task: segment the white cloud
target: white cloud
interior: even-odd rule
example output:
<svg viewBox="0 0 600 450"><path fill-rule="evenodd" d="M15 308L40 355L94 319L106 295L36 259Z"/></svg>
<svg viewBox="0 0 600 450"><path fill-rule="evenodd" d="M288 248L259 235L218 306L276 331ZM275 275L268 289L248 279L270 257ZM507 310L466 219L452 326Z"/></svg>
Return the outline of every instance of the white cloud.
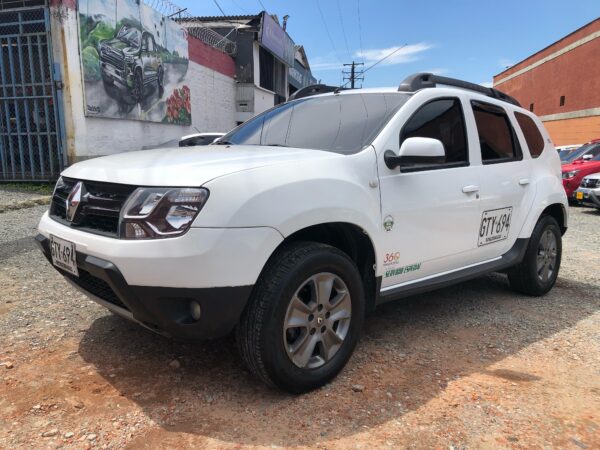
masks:
<svg viewBox="0 0 600 450"><path fill-rule="evenodd" d="M420 72L431 73L435 75L443 75L448 73L449 71L449 69L445 68L429 68L431 69L423 70Z"/></svg>
<svg viewBox="0 0 600 450"><path fill-rule="evenodd" d="M372 49L357 51L352 55L357 61L364 62L366 68L389 55L397 49L399 50L381 62L380 65L394 65L406 63L418 60L421 53L434 47L430 44L423 42L421 43L406 45L399 49L399 46L386 48ZM312 58L310 62L311 69L315 71L342 70L343 66L339 61L335 61L335 55L330 54L326 56ZM438 74L447 71L443 69L432 69L439 71Z"/></svg>
<svg viewBox="0 0 600 450"><path fill-rule="evenodd" d="M486 87L490 87L489 88L493 87L493 82L489 81L487 82L478 83L482 86Z"/></svg>
<svg viewBox="0 0 600 450"><path fill-rule="evenodd" d="M403 46L396 52L381 62L381 65L393 65L411 62L417 60L419 54L433 47L432 45L422 42L423 43L412 44ZM364 59L365 65L371 65L382 59L400 47L397 46L395 47L377 49L372 49L355 52L354 56L358 58Z"/></svg>

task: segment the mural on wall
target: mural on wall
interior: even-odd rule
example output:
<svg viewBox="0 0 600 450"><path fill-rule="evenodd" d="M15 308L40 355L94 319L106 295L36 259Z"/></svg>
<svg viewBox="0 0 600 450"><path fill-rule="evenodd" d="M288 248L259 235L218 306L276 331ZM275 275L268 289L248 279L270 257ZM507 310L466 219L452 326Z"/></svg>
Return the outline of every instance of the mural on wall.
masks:
<svg viewBox="0 0 600 450"><path fill-rule="evenodd" d="M87 116L129 119L185 125L191 125L191 111L190 90L186 81L188 73L188 44L185 32L178 24L137 0L79 0L81 52L81 61L84 78L85 110Z"/></svg>

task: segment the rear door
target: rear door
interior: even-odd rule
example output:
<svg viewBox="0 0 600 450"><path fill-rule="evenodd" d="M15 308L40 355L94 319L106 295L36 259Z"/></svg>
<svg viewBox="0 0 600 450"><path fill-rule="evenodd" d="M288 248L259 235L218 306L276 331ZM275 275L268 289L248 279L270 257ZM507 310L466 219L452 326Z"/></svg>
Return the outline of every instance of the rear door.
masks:
<svg viewBox="0 0 600 450"><path fill-rule="evenodd" d="M480 175L480 200L481 214L477 240L478 251L480 262L502 256L514 245L521 228L527 216L535 195L535 185L532 173L532 161L525 141L521 141L516 131L518 125L510 113L504 107L478 100L471 100L470 112L478 138L481 158Z"/></svg>

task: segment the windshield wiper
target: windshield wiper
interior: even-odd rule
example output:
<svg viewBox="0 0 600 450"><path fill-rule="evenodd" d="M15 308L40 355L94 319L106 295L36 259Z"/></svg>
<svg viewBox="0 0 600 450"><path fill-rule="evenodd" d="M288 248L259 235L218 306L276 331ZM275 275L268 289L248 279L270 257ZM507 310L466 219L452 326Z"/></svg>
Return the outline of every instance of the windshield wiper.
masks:
<svg viewBox="0 0 600 450"><path fill-rule="evenodd" d="M215 145L235 145L235 144L229 141L226 141L220 140L212 144Z"/></svg>
<svg viewBox="0 0 600 450"><path fill-rule="evenodd" d="M289 147L289 146L282 144L274 143L272 144L265 144L265 146L284 147Z"/></svg>

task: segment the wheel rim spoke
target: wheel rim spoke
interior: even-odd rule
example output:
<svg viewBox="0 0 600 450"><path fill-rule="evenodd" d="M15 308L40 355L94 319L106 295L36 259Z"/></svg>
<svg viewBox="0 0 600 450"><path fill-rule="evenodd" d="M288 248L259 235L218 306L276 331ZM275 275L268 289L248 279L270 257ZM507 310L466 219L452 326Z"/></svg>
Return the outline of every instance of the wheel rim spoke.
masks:
<svg viewBox="0 0 600 450"><path fill-rule="evenodd" d="M332 359L342 346L350 328L352 301L347 287L341 277L332 273L324 272L313 275L302 283L289 301L283 325L283 331L284 347L291 361L298 367L311 369L319 367Z"/></svg>
<svg viewBox="0 0 600 450"><path fill-rule="evenodd" d="M298 366L302 367L306 367L314 353L315 347L319 340L318 335L307 335L307 337L301 342L293 352L293 360Z"/></svg>

